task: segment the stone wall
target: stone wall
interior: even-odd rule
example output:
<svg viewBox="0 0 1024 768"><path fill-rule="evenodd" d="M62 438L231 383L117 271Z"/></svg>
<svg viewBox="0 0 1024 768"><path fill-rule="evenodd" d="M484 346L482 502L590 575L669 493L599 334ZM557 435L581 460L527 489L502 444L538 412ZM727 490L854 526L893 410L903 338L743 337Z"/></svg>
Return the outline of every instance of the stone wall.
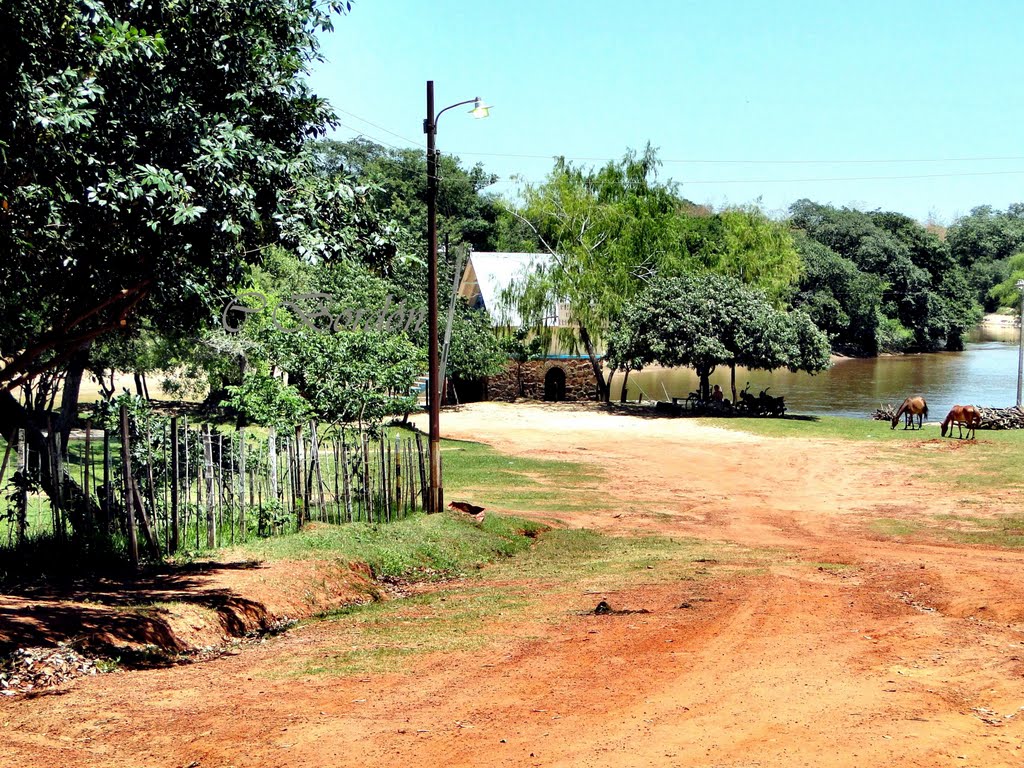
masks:
<svg viewBox="0 0 1024 768"><path fill-rule="evenodd" d="M544 400L546 391L545 382L549 372L553 369L559 369L565 376L564 394L560 399L570 401L597 400L597 394L593 371L588 359L550 359L525 362L521 365L522 389L521 395L516 363L510 362L504 371L487 379L487 396L489 400L512 401L520 397L537 400Z"/></svg>

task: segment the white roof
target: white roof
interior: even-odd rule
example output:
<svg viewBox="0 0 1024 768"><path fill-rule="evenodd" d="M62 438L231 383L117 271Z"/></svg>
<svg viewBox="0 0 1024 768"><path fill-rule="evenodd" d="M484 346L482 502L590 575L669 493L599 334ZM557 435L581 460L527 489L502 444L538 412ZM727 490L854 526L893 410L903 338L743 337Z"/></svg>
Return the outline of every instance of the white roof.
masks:
<svg viewBox="0 0 1024 768"><path fill-rule="evenodd" d="M471 252L465 267L459 289L459 295L471 300L479 296L484 306L491 314L495 325L517 327L522 324L522 320L515 308L507 305L502 301L502 294L514 281L521 280L532 272L551 264L551 255L537 253Z"/></svg>

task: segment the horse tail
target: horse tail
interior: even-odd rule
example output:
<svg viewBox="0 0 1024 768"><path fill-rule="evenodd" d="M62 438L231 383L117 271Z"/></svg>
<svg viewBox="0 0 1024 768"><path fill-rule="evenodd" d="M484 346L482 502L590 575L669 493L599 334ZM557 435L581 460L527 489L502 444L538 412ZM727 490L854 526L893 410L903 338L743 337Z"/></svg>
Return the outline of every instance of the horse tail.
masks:
<svg viewBox="0 0 1024 768"><path fill-rule="evenodd" d="M927 403L922 397L923 409L923 416L924 418L928 418L929 413Z"/></svg>

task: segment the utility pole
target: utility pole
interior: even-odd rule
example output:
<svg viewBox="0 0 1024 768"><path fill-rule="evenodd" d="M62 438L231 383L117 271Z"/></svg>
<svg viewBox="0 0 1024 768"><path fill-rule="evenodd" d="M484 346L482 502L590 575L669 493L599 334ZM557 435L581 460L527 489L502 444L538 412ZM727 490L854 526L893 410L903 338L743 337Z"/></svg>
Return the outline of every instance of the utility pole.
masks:
<svg viewBox="0 0 1024 768"><path fill-rule="evenodd" d="M1019 343L1018 365L1017 390L1016 404L1019 409L1022 405L1022 388L1024 388L1024 279L1017 281L1016 286L1021 294L1020 334Z"/></svg>
<svg viewBox="0 0 1024 768"><path fill-rule="evenodd" d="M438 328L438 292L437 259L438 244L436 219L438 186L438 153L435 146L438 119L446 110L472 103L475 107L469 112L476 118L487 117L490 108L478 97L453 104L435 113L433 80L427 80L426 85L426 117L423 124L423 130L427 137L427 207L428 247L428 385L427 390L429 418L429 487L427 503L427 513L435 513L443 510L443 491L441 465L439 424L441 389L443 385L440 370Z"/></svg>

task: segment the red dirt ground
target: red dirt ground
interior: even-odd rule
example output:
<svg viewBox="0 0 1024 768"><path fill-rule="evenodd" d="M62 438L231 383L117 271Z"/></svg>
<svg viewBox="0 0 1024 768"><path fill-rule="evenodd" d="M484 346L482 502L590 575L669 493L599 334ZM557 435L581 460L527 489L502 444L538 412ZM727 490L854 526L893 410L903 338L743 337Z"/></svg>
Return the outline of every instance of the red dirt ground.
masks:
<svg viewBox="0 0 1024 768"><path fill-rule="evenodd" d="M643 606L650 614L580 616L597 598L581 593L567 604L552 605L554 622L514 609L493 620L496 637L482 649L408 656L401 671L350 676L280 675L282 662L314 660L337 651L346 638L344 619L310 624L233 656L198 664L81 679L66 692L0 703L0 766L387 766L1024 766L1024 552L881 539L866 524L871 518L914 518L953 510L945 489L885 472L855 442L760 438L679 420L640 419L587 408L481 404L443 416L445 435L485 441L513 454L592 461L605 468L601 487L612 510L563 514L566 523L628 535L640 530L778 549L786 555L756 574L711 580L701 588L710 601L686 611L677 607L693 584L665 583L624 589L614 595L614 605ZM985 500L989 512L1010 511L1013 500L995 493ZM811 568L805 563L848 563L849 569Z"/></svg>

